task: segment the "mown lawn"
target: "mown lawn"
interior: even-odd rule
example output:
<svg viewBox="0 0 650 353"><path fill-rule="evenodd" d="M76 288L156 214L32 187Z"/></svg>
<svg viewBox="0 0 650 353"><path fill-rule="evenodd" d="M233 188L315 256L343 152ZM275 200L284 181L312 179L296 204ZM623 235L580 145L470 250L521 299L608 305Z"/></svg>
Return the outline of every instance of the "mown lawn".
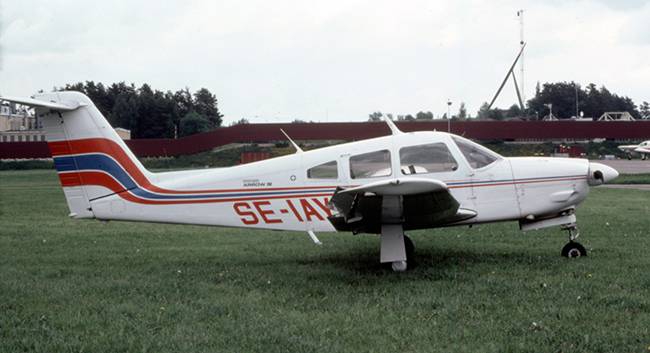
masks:
<svg viewBox="0 0 650 353"><path fill-rule="evenodd" d="M612 352L647 351L650 346L650 240L649 191L592 188L590 196L577 213L581 241L590 252L586 258L571 260L560 257L560 252L569 235L557 228L521 233L516 223L497 224L410 232L420 265L404 273L395 273L379 265L379 237L374 235L318 234L323 246L315 246L307 234L238 229L112 222L102 226L97 221L69 220L67 207L55 170L0 172L0 351L175 352L406 352L467 351L520 352L559 351Z"/></svg>

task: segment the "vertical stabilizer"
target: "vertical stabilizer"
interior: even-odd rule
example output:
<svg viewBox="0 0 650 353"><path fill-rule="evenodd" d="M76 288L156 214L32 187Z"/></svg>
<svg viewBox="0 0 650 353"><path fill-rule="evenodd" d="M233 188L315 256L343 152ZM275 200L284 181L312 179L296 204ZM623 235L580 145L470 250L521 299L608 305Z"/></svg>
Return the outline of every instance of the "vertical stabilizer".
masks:
<svg viewBox="0 0 650 353"><path fill-rule="evenodd" d="M69 91L36 94L32 99L21 99L2 97L0 99L34 107L42 123L53 159L62 184L70 211L70 218L95 218L91 205L92 200L101 198L149 184L149 174L88 97L81 93Z"/></svg>

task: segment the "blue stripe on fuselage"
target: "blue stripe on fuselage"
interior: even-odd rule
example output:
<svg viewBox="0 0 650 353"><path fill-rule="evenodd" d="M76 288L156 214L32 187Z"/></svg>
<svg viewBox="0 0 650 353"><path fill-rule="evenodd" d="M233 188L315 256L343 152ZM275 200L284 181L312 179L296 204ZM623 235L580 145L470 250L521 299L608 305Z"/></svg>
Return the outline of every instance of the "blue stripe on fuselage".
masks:
<svg viewBox="0 0 650 353"><path fill-rule="evenodd" d="M100 154L88 154L84 155L58 157L54 158L56 167L58 172L87 171L97 171L105 173L111 176L116 180L128 191L134 195L142 198L154 200L185 200L192 199L196 200L205 199L212 199L243 197L294 195L315 192L308 190L296 190L247 192L229 193L214 193L196 194L190 193L183 195L174 195L154 193L147 190L139 186L123 168L113 159L106 155ZM335 187L330 190L318 190L318 192L335 192Z"/></svg>
<svg viewBox="0 0 650 353"><path fill-rule="evenodd" d="M134 195L144 199L159 200L190 200L231 198L242 197L274 196L289 195L298 195L309 191L303 190L285 191L268 191L248 192L226 193L213 193L197 194L189 192L183 195L174 195L151 192L139 186L135 181L117 161L105 154L86 154L82 155L57 157L54 158L55 165L58 172L89 171L96 171L103 172L111 176L120 183L123 187ZM447 187L454 188L468 186L489 186L498 184L542 182L546 181L551 182L557 180L576 178L585 178L580 174L579 176L565 176L530 178L514 180L485 180L461 181L457 182L451 181L447 183ZM331 190L319 190L319 192L334 192L334 188Z"/></svg>

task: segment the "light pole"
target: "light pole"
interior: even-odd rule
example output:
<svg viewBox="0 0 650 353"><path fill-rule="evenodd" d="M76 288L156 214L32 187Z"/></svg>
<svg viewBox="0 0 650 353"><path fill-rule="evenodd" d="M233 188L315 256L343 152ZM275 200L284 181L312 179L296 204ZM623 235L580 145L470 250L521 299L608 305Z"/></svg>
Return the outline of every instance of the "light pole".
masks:
<svg viewBox="0 0 650 353"><path fill-rule="evenodd" d="M580 118L579 117L579 102L578 89L577 84L574 83L574 87L576 92L576 119Z"/></svg>
<svg viewBox="0 0 650 353"><path fill-rule="evenodd" d="M447 103L448 107L448 112L447 116L448 124L448 133L450 133L450 118L451 120L450 112L450 108L452 103L450 99L449 98Z"/></svg>

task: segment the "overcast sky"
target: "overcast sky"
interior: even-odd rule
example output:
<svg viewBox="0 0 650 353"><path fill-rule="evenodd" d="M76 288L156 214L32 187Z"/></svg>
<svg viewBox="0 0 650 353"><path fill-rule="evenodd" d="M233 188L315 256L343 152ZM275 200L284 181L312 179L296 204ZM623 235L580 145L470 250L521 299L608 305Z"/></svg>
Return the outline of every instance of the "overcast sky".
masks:
<svg viewBox="0 0 650 353"><path fill-rule="evenodd" d="M588 1L567 0L501 1L385 1L339 0L315 1L222 1L206 0L172 1L0 0L0 95L23 96L77 82L94 81L108 85L119 82L133 83L138 87L147 82L156 90L173 91L188 87L192 93L204 87L216 95L225 124L247 117L251 123L305 121L364 121L373 111L403 115L431 110L437 118L446 113L448 98L454 115L463 101L473 117L482 103L492 99L520 49L520 21L516 12L523 10L525 50L523 79L518 65L515 70L519 82L523 81L526 100L534 96L536 83L576 82L585 88L590 82L639 103L650 100L650 0ZM510 79L495 105L506 109L517 102L514 85Z"/></svg>

